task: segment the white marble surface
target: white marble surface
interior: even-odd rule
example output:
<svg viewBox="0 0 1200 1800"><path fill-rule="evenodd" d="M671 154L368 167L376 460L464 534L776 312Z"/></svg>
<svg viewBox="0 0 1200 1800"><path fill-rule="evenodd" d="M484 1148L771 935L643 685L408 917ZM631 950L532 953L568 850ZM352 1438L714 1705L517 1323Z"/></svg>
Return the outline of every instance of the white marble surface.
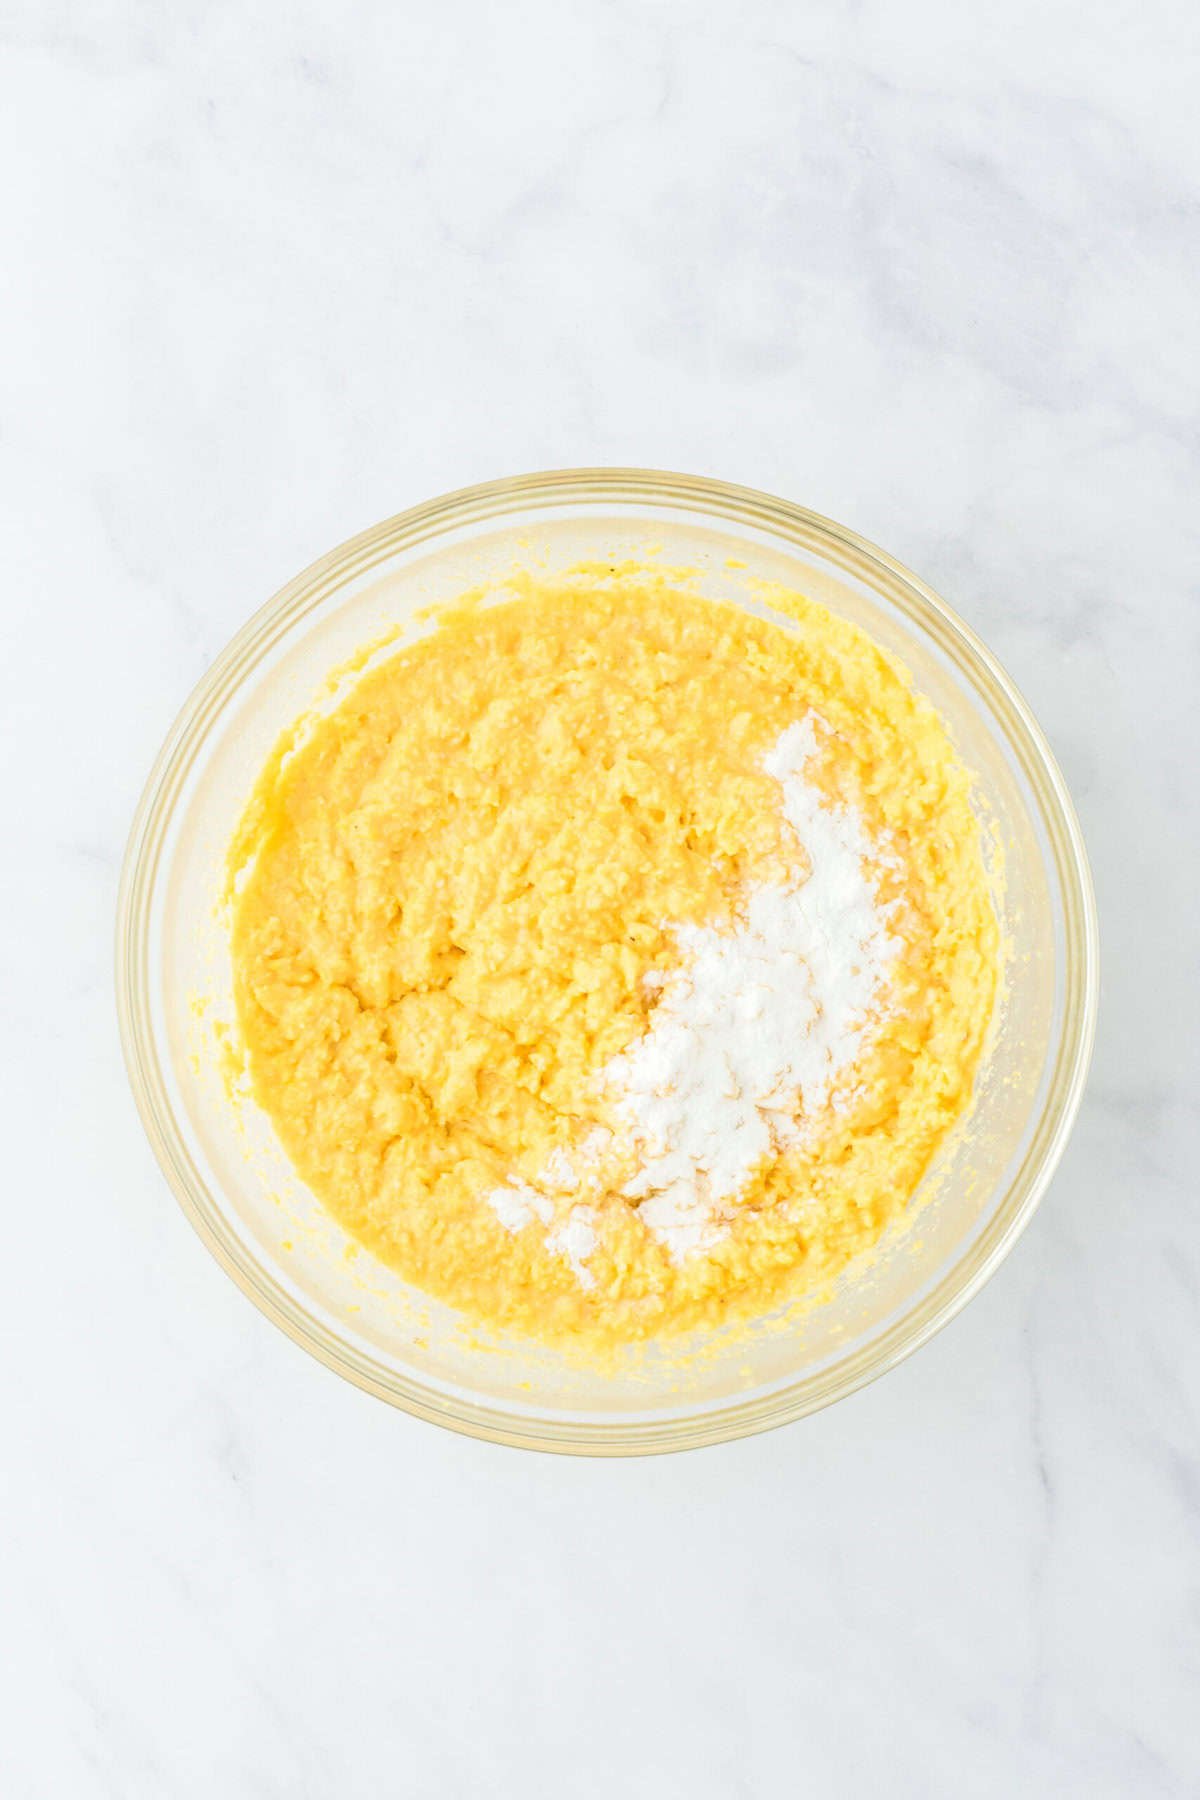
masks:
<svg viewBox="0 0 1200 1800"><path fill-rule="evenodd" d="M244 5L12 0L0 9L0 524L4 546L3 853L5 1182L0 1793L158 1800L540 1796L1186 1795L1200 1790L1197 1129L1198 357L1200 32L1190 0L782 4ZM126 1096L111 999L110 936L118 863L136 792L183 696L245 613L318 552L394 509L475 478L582 462L630 462L714 473L786 494L851 523L923 572L986 635L1039 712L1075 790L1094 859L1105 941L1104 1011L1092 1085L1076 1136L1040 1215L1006 1268L951 1329L893 1376L823 1416L762 1439L677 1459L607 1465L525 1456L456 1439L390 1412L312 1364L247 1306L176 1213Z"/></svg>

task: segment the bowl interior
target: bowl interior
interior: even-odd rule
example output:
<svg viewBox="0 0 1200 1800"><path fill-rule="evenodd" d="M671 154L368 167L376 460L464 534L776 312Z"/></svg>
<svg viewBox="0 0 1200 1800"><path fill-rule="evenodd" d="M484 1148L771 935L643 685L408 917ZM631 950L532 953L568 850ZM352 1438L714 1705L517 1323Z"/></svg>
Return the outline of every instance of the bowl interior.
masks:
<svg viewBox="0 0 1200 1800"><path fill-rule="evenodd" d="M155 1147L194 1222L252 1297L314 1352L384 1397L461 1428L548 1447L646 1449L713 1438L812 1409L887 1366L933 1330L983 1279L1036 1201L1075 1103L1086 1036L1085 902L1072 884L1079 853L1053 770L1011 690L956 621L896 564L795 509L771 519L707 496L558 492L512 499L497 491L493 502L380 526L299 578L235 640L186 709L152 779L131 850L122 936L130 1069ZM223 1027L232 1016L229 952L217 903L227 844L256 773L279 733L310 706L330 671L388 628L428 629L413 614L481 582L499 592L514 565L561 569L586 560L649 559L698 571L701 592L762 611L752 583L764 577L804 592L861 625L901 660L941 714L975 782L1007 952L1002 1003L971 1111L945 1148L908 1219L822 1303L728 1339L647 1351L603 1376L522 1342L485 1340L353 1246L291 1172L267 1121L249 1101L231 1108L223 1079Z"/></svg>

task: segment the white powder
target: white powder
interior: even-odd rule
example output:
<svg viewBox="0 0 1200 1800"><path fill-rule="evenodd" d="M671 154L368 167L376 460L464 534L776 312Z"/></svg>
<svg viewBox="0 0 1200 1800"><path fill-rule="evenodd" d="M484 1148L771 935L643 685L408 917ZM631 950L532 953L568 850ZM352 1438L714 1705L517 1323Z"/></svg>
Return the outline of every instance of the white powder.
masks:
<svg viewBox="0 0 1200 1800"><path fill-rule="evenodd" d="M567 1259L581 1286L588 1288L595 1286L595 1278L585 1265L588 1258L594 1252L598 1241L595 1229L595 1214L589 1206L577 1206L572 1208L565 1221L546 1237L547 1247Z"/></svg>
<svg viewBox="0 0 1200 1800"><path fill-rule="evenodd" d="M596 1280L585 1264L597 1246L594 1211L586 1205L575 1205L554 1229L546 1232L546 1247L567 1260L581 1286L591 1288ZM512 1233L537 1220L543 1227L551 1226L556 1210L553 1200L527 1183L514 1180L489 1192L486 1199L502 1224Z"/></svg>
<svg viewBox="0 0 1200 1800"><path fill-rule="evenodd" d="M556 1148L550 1155L546 1162L543 1173L547 1183L554 1188L569 1192L574 1191L579 1185L579 1174L571 1157L562 1149Z"/></svg>
<svg viewBox="0 0 1200 1800"><path fill-rule="evenodd" d="M640 1218L678 1260L710 1246L723 1234L722 1202L733 1199L771 1150L797 1138L796 1115L812 1121L826 1105L839 1075L855 1061L870 1016L881 1004L887 971L898 949L862 864L873 848L855 811L826 804L804 777L805 765L818 752L812 715L785 730L763 763L782 788L783 810L812 864L809 879L789 887L763 887L751 892L744 923L728 934L707 927L681 926L676 935L687 960L663 991L648 1033L608 1065L605 1075L619 1115L643 1148L643 1167L623 1191L640 1206Z"/></svg>
<svg viewBox="0 0 1200 1800"><path fill-rule="evenodd" d="M547 1197L527 1183L514 1178L508 1184L491 1190L486 1197L501 1223L511 1232L519 1231L536 1217L544 1224L549 1224L554 1216L554 1206Z"/></svg>
<svg viewBox="0 0 1200 1800"><path fill-rule="evenodd" d="M899 949L863 861L878 854L853 808L829 805L805 779L805 767L818 748L811 715L784 731L762 765L781 785L783 812L812 864L808 879L785 886L764 886L750 892L744 919L730 932L683 924L675 932L685 960L678 972L647 978L659 997L648 1032L605 1067L600 1082L642 1163L623 1189L644 1223L678 1261L712 1246L728 1228L730 1203L771 1151L798 1140L835 1095L837 1079L853 1065L871 1018L884 1008L888 970ZM584 1265L597 1243L593 1209L575 1205L546 1241L567 1258L583 1286L595 1280ZM562 1209L525 1182L514 1181L487 1196L502 1223L515 1232L535 1217L547 1225ZM579 1186L578 1168L563 1152L556 1152L544 1170L545 1184L565 1197ZM593 1164L605 1154L607 1134L600 1128L576 1154Z"/></svg>

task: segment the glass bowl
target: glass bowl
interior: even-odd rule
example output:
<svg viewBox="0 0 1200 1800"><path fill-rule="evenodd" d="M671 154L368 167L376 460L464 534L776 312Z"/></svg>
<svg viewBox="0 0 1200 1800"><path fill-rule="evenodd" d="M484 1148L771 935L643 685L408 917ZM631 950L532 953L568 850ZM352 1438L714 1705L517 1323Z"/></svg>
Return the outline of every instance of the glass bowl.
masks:
<svg viewBox="0 0 1200 1800"><path fill-rule="evenodd" d="M1060 1156L1080 1101L1093 1036L1097 994L1097 926L1086 856L1074 810L1049 748L1023 700L987 650L941 599L903 566L847 529L783 500L719 482L648 470L553 471L469 488L409 510L335 549L286 586L242 628L191 695L160 752L137 810L124 863L117 923L117 994L124 1051L137 1106L165 1175L195 1229L245 1293L298 1343L349 1380L418 1416L488 1439L549 1450L624 1455L696 1446L775 1426L829 1404L892 1367L944 1325L988 1279L1028 1222ZM940 713L972 775L986 839L1003 850L994 892L1008 949L1002 1004L970 1113L951 1136L905 1220L821 1302L728 1338L653 1347L604 1375L522 1342L486 1340L353 1246L292 1173L258 1109L231 1105L222 1076L222 1024L231 1017L229 952L217 904L227 843L254 778L279 732L310 706L328 673L397 622L419 631L418 610L520 566L650 558L700 571L701 590L755 609L753 577L781 581L852 619L901 660Z"/></svg>

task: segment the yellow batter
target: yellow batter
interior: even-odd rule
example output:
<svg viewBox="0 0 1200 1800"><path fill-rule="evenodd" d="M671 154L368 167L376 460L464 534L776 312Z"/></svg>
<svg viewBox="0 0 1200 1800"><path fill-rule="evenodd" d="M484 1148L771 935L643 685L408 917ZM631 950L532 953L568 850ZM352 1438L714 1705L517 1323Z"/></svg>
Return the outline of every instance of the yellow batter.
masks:
<svg viewBox="0 0 1200 1800"><path fill-rule="evenodd" d="M482 1325L602 1352L638 1339L751 1317L826 1281L906 1207L942 1137L967 1104L996 990L997 936L967 784L937 716L868 637L813 603L789 596L795 631L700 598L648 570L582 572L548 585L526 578L519 599L453 613L431 635L364 674L341 705L270 760L231 851L235 991L240 1036L253 1088L298 1172L350 1233L403 1276ZM537 1178L555 1151L572 1152L608 1115L597 1072L648 1029L659 985L681 956L671 927L684 920L733 927L751 884L804 876L804 857L762 760L785 729L810 712L822 720L822 758L812 777L833 802L853 806L891 859L873 872L902 946L888 1001L854 1073L854 1104L820 1120L804 1145L770 1155L738 1198L732 1229L707 1252L675 1261L613 1181L592 1200L597 1238L587 1287L540 1220L510 1230L485 1197L513 1177Z"/></svg>

